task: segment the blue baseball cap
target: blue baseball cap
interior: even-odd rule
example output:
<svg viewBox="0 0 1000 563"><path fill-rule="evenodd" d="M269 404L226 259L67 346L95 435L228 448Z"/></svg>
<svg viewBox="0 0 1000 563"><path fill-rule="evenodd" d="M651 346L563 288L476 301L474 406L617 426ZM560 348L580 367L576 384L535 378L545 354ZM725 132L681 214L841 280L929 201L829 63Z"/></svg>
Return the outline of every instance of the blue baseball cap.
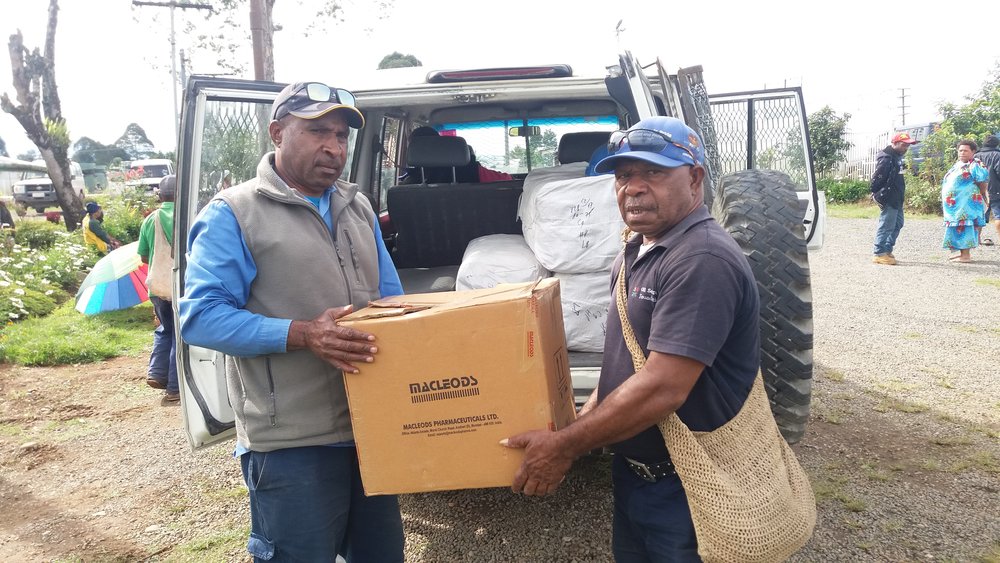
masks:
<svg viewBox="0 0 1000 563"><path fill-rule="evenodd" d="M598 174L613 171L620 161L627 159L644 161L667 168L704 164L704 149L702 141L696 132L679 119L671 117L658 116L641 120L627 130L612 133L608 147L611 154L596 164L595 170Z"/></svg>
<svg viewBox="0 0 1000 563"><path fill-rule="evenodd" d="M95 202L88 202L85 207L87 213L92 214L96 212L101 209L101 206Z"/></svg>

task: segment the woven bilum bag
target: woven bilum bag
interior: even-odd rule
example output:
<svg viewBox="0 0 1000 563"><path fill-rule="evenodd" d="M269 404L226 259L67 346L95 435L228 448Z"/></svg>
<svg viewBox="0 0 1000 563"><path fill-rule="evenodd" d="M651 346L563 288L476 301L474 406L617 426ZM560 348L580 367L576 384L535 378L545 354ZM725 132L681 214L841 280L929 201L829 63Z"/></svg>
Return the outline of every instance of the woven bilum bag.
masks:
<svg viewBox="0 0 1000 563"><path fill-rule="evenodd" d="M705 562L738 563L773 562L783 561L807 543L811 536L816 522L815 498L807 477L790 448L781 435L773 418L763 384L762 376L758 373L747 399L735 417L718 429L708 432L692 432L674 412L658 424L687 498L695 530L699 555ZM630 351L636 373L642 368L646 359L639 345L626 315L625 266L623 262L616 286L616 299L626 343Z"/></svg>

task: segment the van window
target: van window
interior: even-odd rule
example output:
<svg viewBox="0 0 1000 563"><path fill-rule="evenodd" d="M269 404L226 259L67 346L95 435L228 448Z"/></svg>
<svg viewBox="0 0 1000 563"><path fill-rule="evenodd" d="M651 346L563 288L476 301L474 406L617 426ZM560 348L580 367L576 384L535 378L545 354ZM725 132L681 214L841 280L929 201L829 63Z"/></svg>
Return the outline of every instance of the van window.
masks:
<svg viewBox="0 0 1000 563"><path fill-rule="evenodd" d="M531 118L520 120L503 120L461 123L445 123L434 127L443 135L456 135L464 138L473 149L480 164L488 168L513 174L524 174L535 168L557 165L557 152L559 141L564 134L574 132L597 131L613 131L619 128L617 115L594 116ZM513 127L529 128L539 127L540 135L525 137L509 136L508 132Z"/></svg>
<svg viewBox="0 0 1000 563"><path fill-rule="evenodd" d="M398 183L400 147L400 137L402 129L402 120L392 117L384 117L383 122L381 140L381 156L376 160L374 173L379 186L379 202L380 211L386 211L386 194L388 189Z"/></svg>
<svg viewBox="0 0 1000 563"><path fill-rule="evenodd" d="M130 171L142 171L142 178L161 178L169 175L169 170L167 165L157 164L151 164L149 165L134 165L130 167Z"/></svg>

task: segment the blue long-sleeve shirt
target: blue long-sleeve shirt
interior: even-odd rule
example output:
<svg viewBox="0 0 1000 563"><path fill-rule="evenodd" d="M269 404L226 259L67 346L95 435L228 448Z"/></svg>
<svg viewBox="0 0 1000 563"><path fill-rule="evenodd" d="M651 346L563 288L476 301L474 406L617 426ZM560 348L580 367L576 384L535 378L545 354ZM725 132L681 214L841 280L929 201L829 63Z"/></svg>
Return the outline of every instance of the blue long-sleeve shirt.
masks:
<svg viewBox="0 0 1000 563"><path fill-rule="evenodd" d="M267 317L244 309L249 297L251 285L258 272L232 209L222 200L214 200L198 215L189 232L187 266L185 272L185 294L178 302L182 336L185 340L233 356L245 357L286 352L288 330L292 320ZM401 282L383 241L377 220L372 224L378 253L379 291L382 297L404 294ZM314 204L332 232L333 226L329 200L335 188L330 188L320 197L307 199Z"/></svg>

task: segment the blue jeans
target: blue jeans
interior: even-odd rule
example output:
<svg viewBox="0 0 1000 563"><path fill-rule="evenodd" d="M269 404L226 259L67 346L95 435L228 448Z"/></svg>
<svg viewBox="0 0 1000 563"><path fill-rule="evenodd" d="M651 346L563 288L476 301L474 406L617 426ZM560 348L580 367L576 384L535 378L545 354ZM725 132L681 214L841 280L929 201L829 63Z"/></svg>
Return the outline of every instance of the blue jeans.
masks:
<svg viewBox="0 0 1000 563"><path fill-rule="evenodd" d="M895 245L897 238L904 223L904 212L902 208L894 208L887 206L882 208L878 221L873 250L873 254L877 255L891 253Z"/></svg>
<svg viewBox="0 0 1000 563"><path fill-rule="evenodd" d="M615 455L612 466L614 509L612 549L616 563L671 563L700 562L694 528L684 491L678 476L664 478L654 483L647 482L630 470L623 457Z"/></svg>
<svg viewBox="0 0 1000 563"><path fill-rule="evenodd" d="M160 324L153 333L153 348L150 356L149 367L147 373L149 377L166 383L166 392L172 394L178 393L179 389L176 360L176 347L173 312L171 302L151 295L150 300Z"/></svg>
<svg viewBox="0 0 1000 563"><path fill-rule="evenodd" d="M339 553L350 563L402 563L404 542L402 523L397 497L393 495L365 497L355 447L314 446L243 454L240 459L245 482L248 488L251 512L251 532L247 548L256 561L334 561Z"/></svg>

